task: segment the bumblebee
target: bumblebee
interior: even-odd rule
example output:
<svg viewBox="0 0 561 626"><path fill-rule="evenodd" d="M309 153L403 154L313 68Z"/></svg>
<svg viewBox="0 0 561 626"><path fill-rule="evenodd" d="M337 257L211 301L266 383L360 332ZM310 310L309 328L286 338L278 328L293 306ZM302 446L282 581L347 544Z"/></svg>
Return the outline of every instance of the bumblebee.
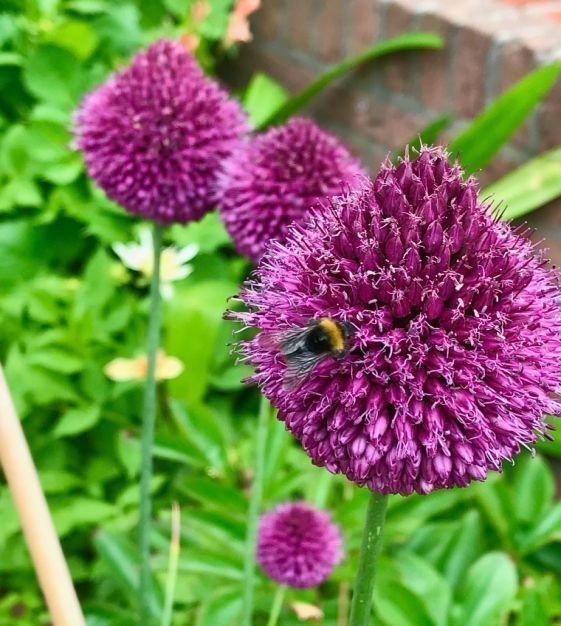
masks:
<svg viewBox="0 0 561 626"><path fill-rule="evenodd" d="M351 333L351 327L349 323L337 321L327 317L310 320L305 327L291 329L275 337L268 336L261 339L270 344L272 339L286 361L287 367L284 378L284 386L289 389L297 386L314 368L320 361L327 357L332 357L337 360L344 358L348 351L348 344Z"/></svg>

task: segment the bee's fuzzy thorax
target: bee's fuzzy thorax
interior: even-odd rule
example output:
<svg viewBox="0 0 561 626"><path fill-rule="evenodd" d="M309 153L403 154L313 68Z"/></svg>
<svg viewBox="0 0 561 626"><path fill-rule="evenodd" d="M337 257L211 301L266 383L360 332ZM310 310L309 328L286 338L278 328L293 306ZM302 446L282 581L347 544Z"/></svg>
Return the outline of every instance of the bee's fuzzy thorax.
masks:
<svg viewBox="0 0 561 626"><path fill-rule="evenodd" d="M345 347L345 339L342 326L335 321L329 318L324 317L319 319L319 325L325 332L329 338L332 350L332 352L336 352L338 353L343 351Z"/></svg>

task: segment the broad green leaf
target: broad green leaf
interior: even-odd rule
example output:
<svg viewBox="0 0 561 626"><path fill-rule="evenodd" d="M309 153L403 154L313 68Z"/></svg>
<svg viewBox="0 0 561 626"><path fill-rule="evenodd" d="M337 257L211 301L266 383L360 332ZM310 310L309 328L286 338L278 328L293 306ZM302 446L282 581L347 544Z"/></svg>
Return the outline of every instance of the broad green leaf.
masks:
<svg viewBox="0 0 561 626"><path fill-rule="evenodd" d="M468 174L485 166L497 152L508 140L532 110L548 92L556 81L561 71L561 63L553 63L548 65L541 67L527 75L499 97L469 124L450 144L450 151L454 157L458 153L461 164Z"/></svg>
<svg viewBox="0 0 561 626"><path fill-rule="evenodd" d="M531 529L521 540L521 549L526 553L536 549L542 545L552 541L557 541L561 540L561 502L555 504L536 526Z"/></svg>
<svg viewBox="0 0 561 626"><path fill-rule="evenodd" d="M475 509L465 514L453 538L450 542L442 560L442 568L445 579L449 582L452 587L456 587L462 580L471 565L481 553L482 549L482 540L483 528L480 514Z"/></svg>
<svg viewBox="0 0 561 626"><path fill-rule="evenodd" d="M428 612L422 598L414 591L406 586L402 580L388 572L388 567L384 565L384 560L380 560L377 570L378 576L374 589L373 598L373 604L376 616L375 623L380 623L386 626L436 626L436 623Z"/></svg>
<svg viewBox="0 0 561 626"><path fill-rule="evenodd" d="M65 20L47 33L45 37L45 41L60 47L67 49L74 54L80 59L84 60L89 58L95 50L98 42L98 38L92 27L86 21L72 20Z"/></svg>
<svg viewBox="0 0 561 626"><path fill-rule="evenodd" d="M282 86L267 75L260 73L256 73L252 78L246 90L243 100L244 107L248 114L250 121L254 126L258 127L264 122L287 101L288 95L286 91Z"/></svg>
<svg viewBox="0 0 561 626"><path fill-rule="evenodd" d="M259 125L260 130L270 126L282 123L301 109L316 95L333 81L360 65L368 61L401 51L440 48L444 45L440 36L430 33L411 33L392 38L377 44L370 48L331 67L307 87L298 94L289 99L286 103L282 105Z"/></svg>
<svg viewBox="0 0 561 626"><path fill-rule="evenodd" d="M481 483L473 486L472 490L486 517L491 524L496 530L506 546L512 547L514 536L514 524L515 520L514 507L510 493L505 484L499 477L494 476Z"/></svg>
<svg viewBox="0 0 561 626"><path fill-rule="evenodd" d="M244 515L247 505L246 499L240 491L211 478L199 477L193 477L185 480L181 486L182 490L194 499L203 503L210 509L227 511L231 514L237 514Z"/></svg>
<svg viewBox="0 0 561 626"><path fill-rule="evenodd" d="M68 410L61 418L55 427L52 435L57 438L72 436L89 430L95 426L101 417L101 411L99 406L93 405L85 407L76 407Z"/></svg>
<svg viewBox="0 0 561 626"><path fill-rule="evenodd" d="M516 496L514 501L517 518L523 522L538 522L550 507L553 501L555 487L553 475L547 463L541 457L531 458L528 454L518 460L513 483L513 489Z"/></svg>
<svg viewBox="0 0 561 626"><path fill-rule="evenodd" d="M415 592L422 601L435 626L448 626L448 617L452 596L451 588L439 572L434 569L428 562L411 553L401 551L395 558L396 565L406 586Z"/></svg>
<svg viewBox="0 0 561 626"><path fill-rule="evenodd" d="M177 288L175 296L168 306L166 322L167 329L165 345L166 352L179 358L185 365L183 373L168 384L173 396L183 400L190 404L195 404L201 400L209 385L209 375L213 358L213 351L224 311L227 307L227 299L238 291L237 285L228 281L212 280L197 283L189 287Z"/></svg>
<svg viewBox="0 0 561 626"><path fill-rule="evenodd" d="M75 56L67 50L51 45L40 45L27 60L23 69L23 76L26 87L38 99L55 103L65 110L69 110L77 103L82 87L82 70L79 62Z"/></svg>
<svg viewBox="0 0 561 626"><path fill-rule="evenodd" d="M63 348L51 346L37 351L34 351L29 355L28 362L31 365L41 366L50 371L66 374L71 374L76 373L82 370L85 364L83 359Z"/></svg>
<svg viewBox="0 0 561 626"><path fill-rule="evenodd" d="M117 513L114 505L103 501L90 498L80 497L72 497L53 504L53 517L59 536L62 537L74 530L72 529L98 525L108 518L113 516Z"/></svg>
<svg viewBox="0 0 561 626"><path fill-rule="evenodd" d="M515 565L508 555L498 552L489 552L474 563L467 573L466 579L460 598L457 626L497 626L500 622L501 616L511 609L518 587L518 577Z"/></svg>
<svg viewBox="0 0 561 626"><path fill-rule="evenodd" d="M481 196L491 196L497 211L500 211L503 218L509 220L521 217L537 209L558 197L561 196L561 148L557 148L532 159L484 189Z"/></svg>

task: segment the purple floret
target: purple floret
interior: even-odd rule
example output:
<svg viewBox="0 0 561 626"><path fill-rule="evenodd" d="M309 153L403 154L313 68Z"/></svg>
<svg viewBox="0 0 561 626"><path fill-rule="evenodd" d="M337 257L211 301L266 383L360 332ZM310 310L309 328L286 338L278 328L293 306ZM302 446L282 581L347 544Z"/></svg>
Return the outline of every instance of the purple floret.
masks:
<svg viewBox="0 0 561 626"><path fill-rule="evenodd" d="M450 164L447 153L439 148L423 148L415 161L406 157L396 168L388 161L372 185L334 200L313 211L305 225L292 228L284 244L273 243L241 296L250 310L237 316L248 326L260 329L264 338L304 326L311 318L328 317L349 323L353 329L346 358L339 360L327 356L292 390L284 385L287 363L279 349L258 337L241 346L247 360L256 366L255 380L279 412L279 417L300 441L314 463L382 493L424 493L485 479L489 470L501 470L501 464L546 434L545 414L561 414L561 327L559 277L520 231L492 216L490 205L478 199L478 185L472 177L465 181L460 166Z"/></svg>
<svg viewBox="0 0 561 626"><path fill-rule="evenodd" d="M331 520L328 514L302 502L281 504L274 510L262 516L258 535L257 552L257 562L268 576L276 582L296 588L307 588L316 586L325 581L342 558L342 540L339 528Z"/></svg>
<svg viewBox="0 0 561 626"><path fill-rule="evenodd" d="M75 116L76 146L83 151L87 171L108 196L129 211L163 223L184 222L199 219L217 203L217 175L222 163L240 143L242 134L247 130L245 118L239 105L215 82L204 75L194 59L179 42L160 40L135 56L129 67L113 75L103 84L85 97Z"/></svg>
<svg viewBox="0 0 561 626"><path fill-rule="evenodd" d="M225 172L220 178L221 197L220 204L221 216L237 250L254 262L258 261L270 239L283 240L289 225L292 221L301 222L306 212L321 199L342 193L357 186L366 175L356 160L335 137L321 129L311 119L293 118L287 123L255 137L237 150L225 164Z"/></svg>

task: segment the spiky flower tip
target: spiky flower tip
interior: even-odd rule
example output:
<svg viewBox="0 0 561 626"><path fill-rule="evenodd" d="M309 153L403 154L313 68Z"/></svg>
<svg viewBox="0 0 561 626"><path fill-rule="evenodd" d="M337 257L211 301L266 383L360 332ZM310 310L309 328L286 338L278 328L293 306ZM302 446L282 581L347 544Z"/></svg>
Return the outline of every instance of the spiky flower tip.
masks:
<svg viewBox="0 0 561 626"><path fill-rule="evenodd" d="M492 216L490 205L478 199L478 185L472 177L464 181L460 166L450 164L444 149L424 147L416 159L404 158L396 168L387 161L373 184L314 210L306 224L292 228L284 245L273 243L241 296L250 311L236 314L246 325L260 329L258 336L240 347L247 360L256 366L254 379L278 410L288 429L299 439L314 463L382 493L424 493L485 479L489 470L501 470L501 464L546 433L543 414L561 414L561 322L558 277L520 231ZM326 355L294 388L287 388L286 377L294 355L284 356L281 337L321 316L349 323L348 353L339 360Z"/></svg>
<svg viewBox="0 0 561 626"><path fill-rule="evenodd" d="M274 510L263 515L259 527L257 547L257 562L268 576L276 582L296 588L307 588L316 586L325 581L342 558L342 539L339 527L332 522L328 514L302 502L281 504Z"/></svg>
<svg viewBox="0 0 561 626"><path fill-rule="evenodd" d="M129 211L163 223L177 222L182 223L197 219L216 205L217 197L217 174L221 164L241 141L240 137L247 129L245 118L239 105L228 97L227 92L204 75L194 59L180 43L162 39L136 55L129 67L113 75L103 84L85 97L75 116L75 146L83 151L88 173L109 196Z"/></svg>
<svg viewBox="0 0 561 626"><path fill-rule="evenodd" d="M255 263L260 259L269 239L283 239L291 221L300 222L307 211L321 199L339 194L357 186L366 175L357 161L335 137L321 129L311 120L293 117L289 122L259 135L236 151L226 163L220 178L220 204L221 216L237 250Z"/></svg>

